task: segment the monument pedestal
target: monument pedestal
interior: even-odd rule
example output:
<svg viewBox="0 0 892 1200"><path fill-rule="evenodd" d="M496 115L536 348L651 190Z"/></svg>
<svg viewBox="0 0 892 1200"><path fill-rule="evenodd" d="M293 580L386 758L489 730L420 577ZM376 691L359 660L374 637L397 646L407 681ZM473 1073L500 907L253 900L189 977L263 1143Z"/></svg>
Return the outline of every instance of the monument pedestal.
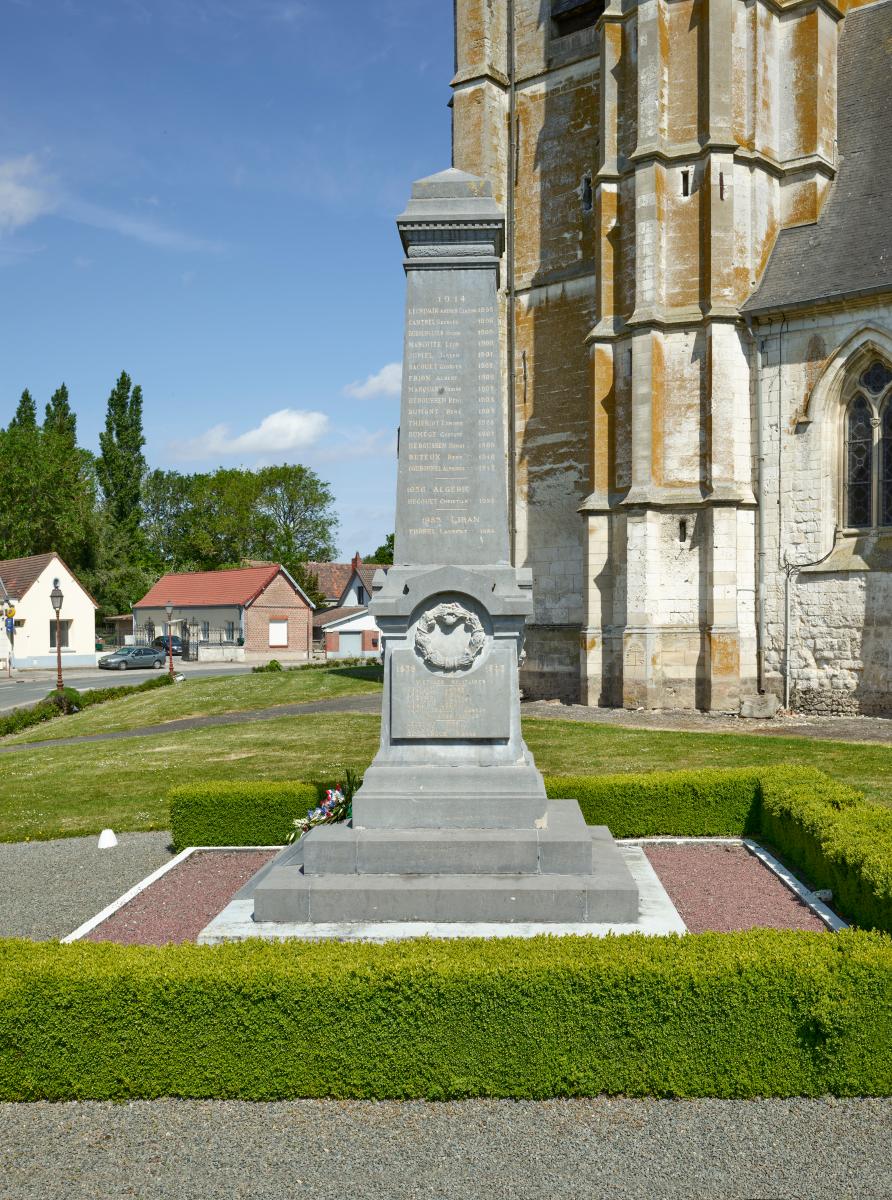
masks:
<svg viewBox="0 0 892 1200"><path fill-rule="evenodd" d="M255 922L298 924L371 922L633 924L638 918L638 887L606 828L589 829L575 800L550 801L521 733L518 674L526 618L532 614L532 575L510 565L505 420L500 394L497 280L505 224L487 183L452 169L415 184L409 206L399 221L408 282L394 567L375 575L371 608L383 635L385 672L380 748L353 801L352 822L315 828L281 856L253 887Z"/></svg>

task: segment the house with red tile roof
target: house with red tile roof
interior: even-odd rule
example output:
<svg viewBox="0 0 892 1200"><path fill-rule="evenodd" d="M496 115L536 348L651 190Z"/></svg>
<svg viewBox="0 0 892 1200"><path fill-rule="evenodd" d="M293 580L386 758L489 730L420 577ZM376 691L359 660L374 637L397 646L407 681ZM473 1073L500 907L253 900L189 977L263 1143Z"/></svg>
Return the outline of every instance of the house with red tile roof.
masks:
<svg viewBox="0 0 892 1200"><path fill-rule="evenodd" d="M283 661L308 661L312 652L312 604L298 584L281 564L272 563L215 571L168 574L162 577L133 608L135 640L144 644L168 632L167 604L174 607L168 631L184 640L190 659L265 662L273 658Z"/></svg>
<svg viewBox="0 0 892 1200"><path fill-rule="evenodd" d="M0 664L6 669L55 668L57 660L56 641L57 621L50 597L57 583L63 595L58 624L59 638L63 667L96 665L95 634L96 602L60 557L52 551L39 555L0 561Z"/></svg>
<svg viewBox="0 0 892 1200"><path fill-rule="evenodd" d="M375 571L379 569L388 570L390 566L374 563L365 563L357 552L349 563L328 563L308 562L305 567L317 577L319 589L325 597L326 607L354 607L367 605L372 595L372 581Z"/></svg>

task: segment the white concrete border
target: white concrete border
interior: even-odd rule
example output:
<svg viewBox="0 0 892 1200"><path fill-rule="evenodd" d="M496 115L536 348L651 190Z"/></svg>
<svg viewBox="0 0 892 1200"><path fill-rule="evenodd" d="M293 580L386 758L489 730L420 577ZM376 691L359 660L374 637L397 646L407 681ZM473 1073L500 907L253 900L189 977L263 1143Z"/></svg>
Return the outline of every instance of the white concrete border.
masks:
<svg viewBox="0 0 892 1200"><path fill-rule="evenodd" d="M798 879L780 862L758 844L748 839L743 839L743 844L747 850L774 873L808 908L834 932L849 928L848 924L834 912Z"/></svg>
<svg viewBox="0 0 892 1200"><path fill-rule="evenodd" d="M89 919L68 935L61 939L62 944L71 943L81 939L136 897L140 893L196 852L207 850L234 851L261 850L280 850L282 847L264 846L255 847L237 846L188 847L139 882L95 916Z"/></svg>

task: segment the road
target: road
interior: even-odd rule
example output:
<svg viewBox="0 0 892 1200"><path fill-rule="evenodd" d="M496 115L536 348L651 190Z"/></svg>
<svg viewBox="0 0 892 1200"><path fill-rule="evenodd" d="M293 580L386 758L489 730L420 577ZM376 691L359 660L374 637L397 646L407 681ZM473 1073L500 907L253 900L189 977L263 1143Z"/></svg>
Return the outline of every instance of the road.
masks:
<svg viewBox="0 0 892 1200"><path fill-rule="evenodd" d="M6 677L0 678L0 712L35 703L54 689L56 681L56 670L19 671L10 682ZM147 669L120 671L101 670L97 668L81 668L65 670L63 662L64 679L66 684L81 690L109 686L133 685L158 674L157 670ZM175 670L184 674L190 679L240 674L251 670L251 666L237 663L213 664L183 663L175 656L174 661Z"/></svg>

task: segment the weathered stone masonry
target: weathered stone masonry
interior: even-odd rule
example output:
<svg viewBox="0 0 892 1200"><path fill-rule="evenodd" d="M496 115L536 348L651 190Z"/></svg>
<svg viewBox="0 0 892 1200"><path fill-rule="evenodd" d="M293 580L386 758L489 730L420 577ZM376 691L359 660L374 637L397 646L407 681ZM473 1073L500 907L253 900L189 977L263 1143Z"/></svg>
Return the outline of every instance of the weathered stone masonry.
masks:
<svg viewBox="0 0 892 1200"><path fill-rule="evenodd" d="M497 199L515 212L503 300L513 409L514 561L534 569L536 605L523 680L528 695L558 695L592 704L737 710L742 695L761 687L817 711L884 711L892 694L884 628L892 596L879 529L840 533L842 386L824 403L829 366L847 378L862 359L878 353L892 363L892 269L889 264L888 135L870 127L889 88L890 0L847 14L832 0L611 0L602 11L590 0L457 0L457 67L454 83L454 165L492 180ZM824 281L807 278L808 245L791 255L788 234L829 237L844 260L860 264L857 231L869 186L852 166L869 158L886 186L875 197L873 259ZM808 565L858 533L873 539L865 560L841 550L824 564ZM824 229L845 192L852 203L841 233ZM853 136L845 114L855 102L864 114ZM814 390L823 413L799 421Z"/></svg>

